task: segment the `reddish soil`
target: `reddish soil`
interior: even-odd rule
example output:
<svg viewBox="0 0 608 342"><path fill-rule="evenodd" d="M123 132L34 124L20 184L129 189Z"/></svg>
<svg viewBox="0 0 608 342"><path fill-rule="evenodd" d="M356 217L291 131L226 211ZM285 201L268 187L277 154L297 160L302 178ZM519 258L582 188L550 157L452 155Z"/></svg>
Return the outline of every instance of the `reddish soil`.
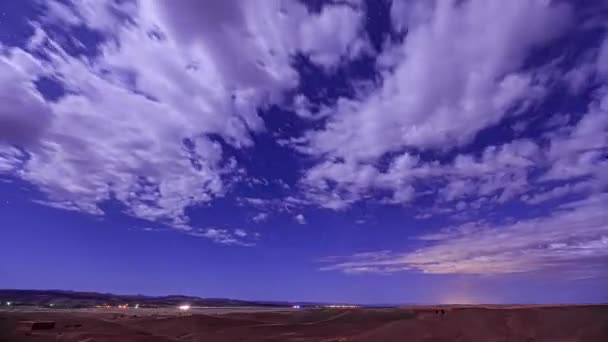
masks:
<svg viewBox="0 0 608 342"><path fill-rule="evenodd" d="M145 316L119 315L112 313L88 313L64 311L48 312L0 312L0 342L22 341L135 342L188 341L351 341L369 342L376 341L415 341L438 342L444 341L575 342L608 342L608 306L590 306L524 307L446 307L443 315L440 308L362 309L315 309L287 312L258 312L217 315L194 314L187 316L169 316L149 315ZM27 332L18 330L18 321L52 321L56 323L53 329Z"/></svg>

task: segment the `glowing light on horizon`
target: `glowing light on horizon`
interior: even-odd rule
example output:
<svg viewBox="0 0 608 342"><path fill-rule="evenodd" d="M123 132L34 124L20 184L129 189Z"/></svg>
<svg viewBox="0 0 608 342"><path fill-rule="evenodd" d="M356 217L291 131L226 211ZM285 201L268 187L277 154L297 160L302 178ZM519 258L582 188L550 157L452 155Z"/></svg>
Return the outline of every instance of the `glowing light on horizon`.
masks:
<svg viewBox="0 0 608 342"><path fill-rule="evenodd" d="M452 294L448 296L446 296L441 300L440 301L441 304L456 305L460 304L461 305L470 305L479 304L483 301L475 296L470 294L461 293L459 294Z"/></svg>
<svg viewBox="0 0 608 342"><path fill-rule="evenodd" d="M189 305L182 305L177 308L182 311L186 311L190 310L191 306Z"/></svg>

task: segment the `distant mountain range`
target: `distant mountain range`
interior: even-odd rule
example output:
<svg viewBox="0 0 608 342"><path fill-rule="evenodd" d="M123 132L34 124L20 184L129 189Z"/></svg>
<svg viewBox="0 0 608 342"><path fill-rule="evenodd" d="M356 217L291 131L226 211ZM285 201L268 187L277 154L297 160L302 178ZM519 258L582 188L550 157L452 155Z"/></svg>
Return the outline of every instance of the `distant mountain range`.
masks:
<svg viewBox="0 0 608 342"><path fill-rule="evenodd" d="M0 305L5 306L8 301L15 306L29 305L54 307L59 308L78 308L100 306L106 305L115 306L127 304L134 307L137 303L141 307L173 307L185 304L196 306L232 307L237 306L264 306L275 307L290 306L293 304L286 302L258 301L249 301L219 298L203 298L192 296L172 295L164 296L120 295L107 293L85 292L58 290L4 290L0 289Z"/></svg>

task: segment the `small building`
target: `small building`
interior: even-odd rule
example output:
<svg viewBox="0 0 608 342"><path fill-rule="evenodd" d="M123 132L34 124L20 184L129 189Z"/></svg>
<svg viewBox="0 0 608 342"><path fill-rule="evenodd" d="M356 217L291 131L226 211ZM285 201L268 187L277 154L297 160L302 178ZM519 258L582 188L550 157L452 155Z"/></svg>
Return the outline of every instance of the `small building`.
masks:
<svg viewBox="0 0 608 342"><path fill-rule="evenodd" d="M55 327L55 322L51 321L20 321L18 322L17 323L17 330L22 331L48 330L54 329Z"/></svg>

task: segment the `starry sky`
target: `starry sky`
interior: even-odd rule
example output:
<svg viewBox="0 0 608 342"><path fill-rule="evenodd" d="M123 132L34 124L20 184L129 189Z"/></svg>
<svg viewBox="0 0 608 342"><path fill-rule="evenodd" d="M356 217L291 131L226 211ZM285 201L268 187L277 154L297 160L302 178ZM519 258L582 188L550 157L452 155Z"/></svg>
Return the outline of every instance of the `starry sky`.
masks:
<svg viewBox="0 0 608 342"><path fill-rule="evenodd" d="M374 303L552 303L608 302L608 2L601 0L399 0L269 1L1 0L0 13L0 288L67 289L149 295L179 294L246 299Z"/></svg>

